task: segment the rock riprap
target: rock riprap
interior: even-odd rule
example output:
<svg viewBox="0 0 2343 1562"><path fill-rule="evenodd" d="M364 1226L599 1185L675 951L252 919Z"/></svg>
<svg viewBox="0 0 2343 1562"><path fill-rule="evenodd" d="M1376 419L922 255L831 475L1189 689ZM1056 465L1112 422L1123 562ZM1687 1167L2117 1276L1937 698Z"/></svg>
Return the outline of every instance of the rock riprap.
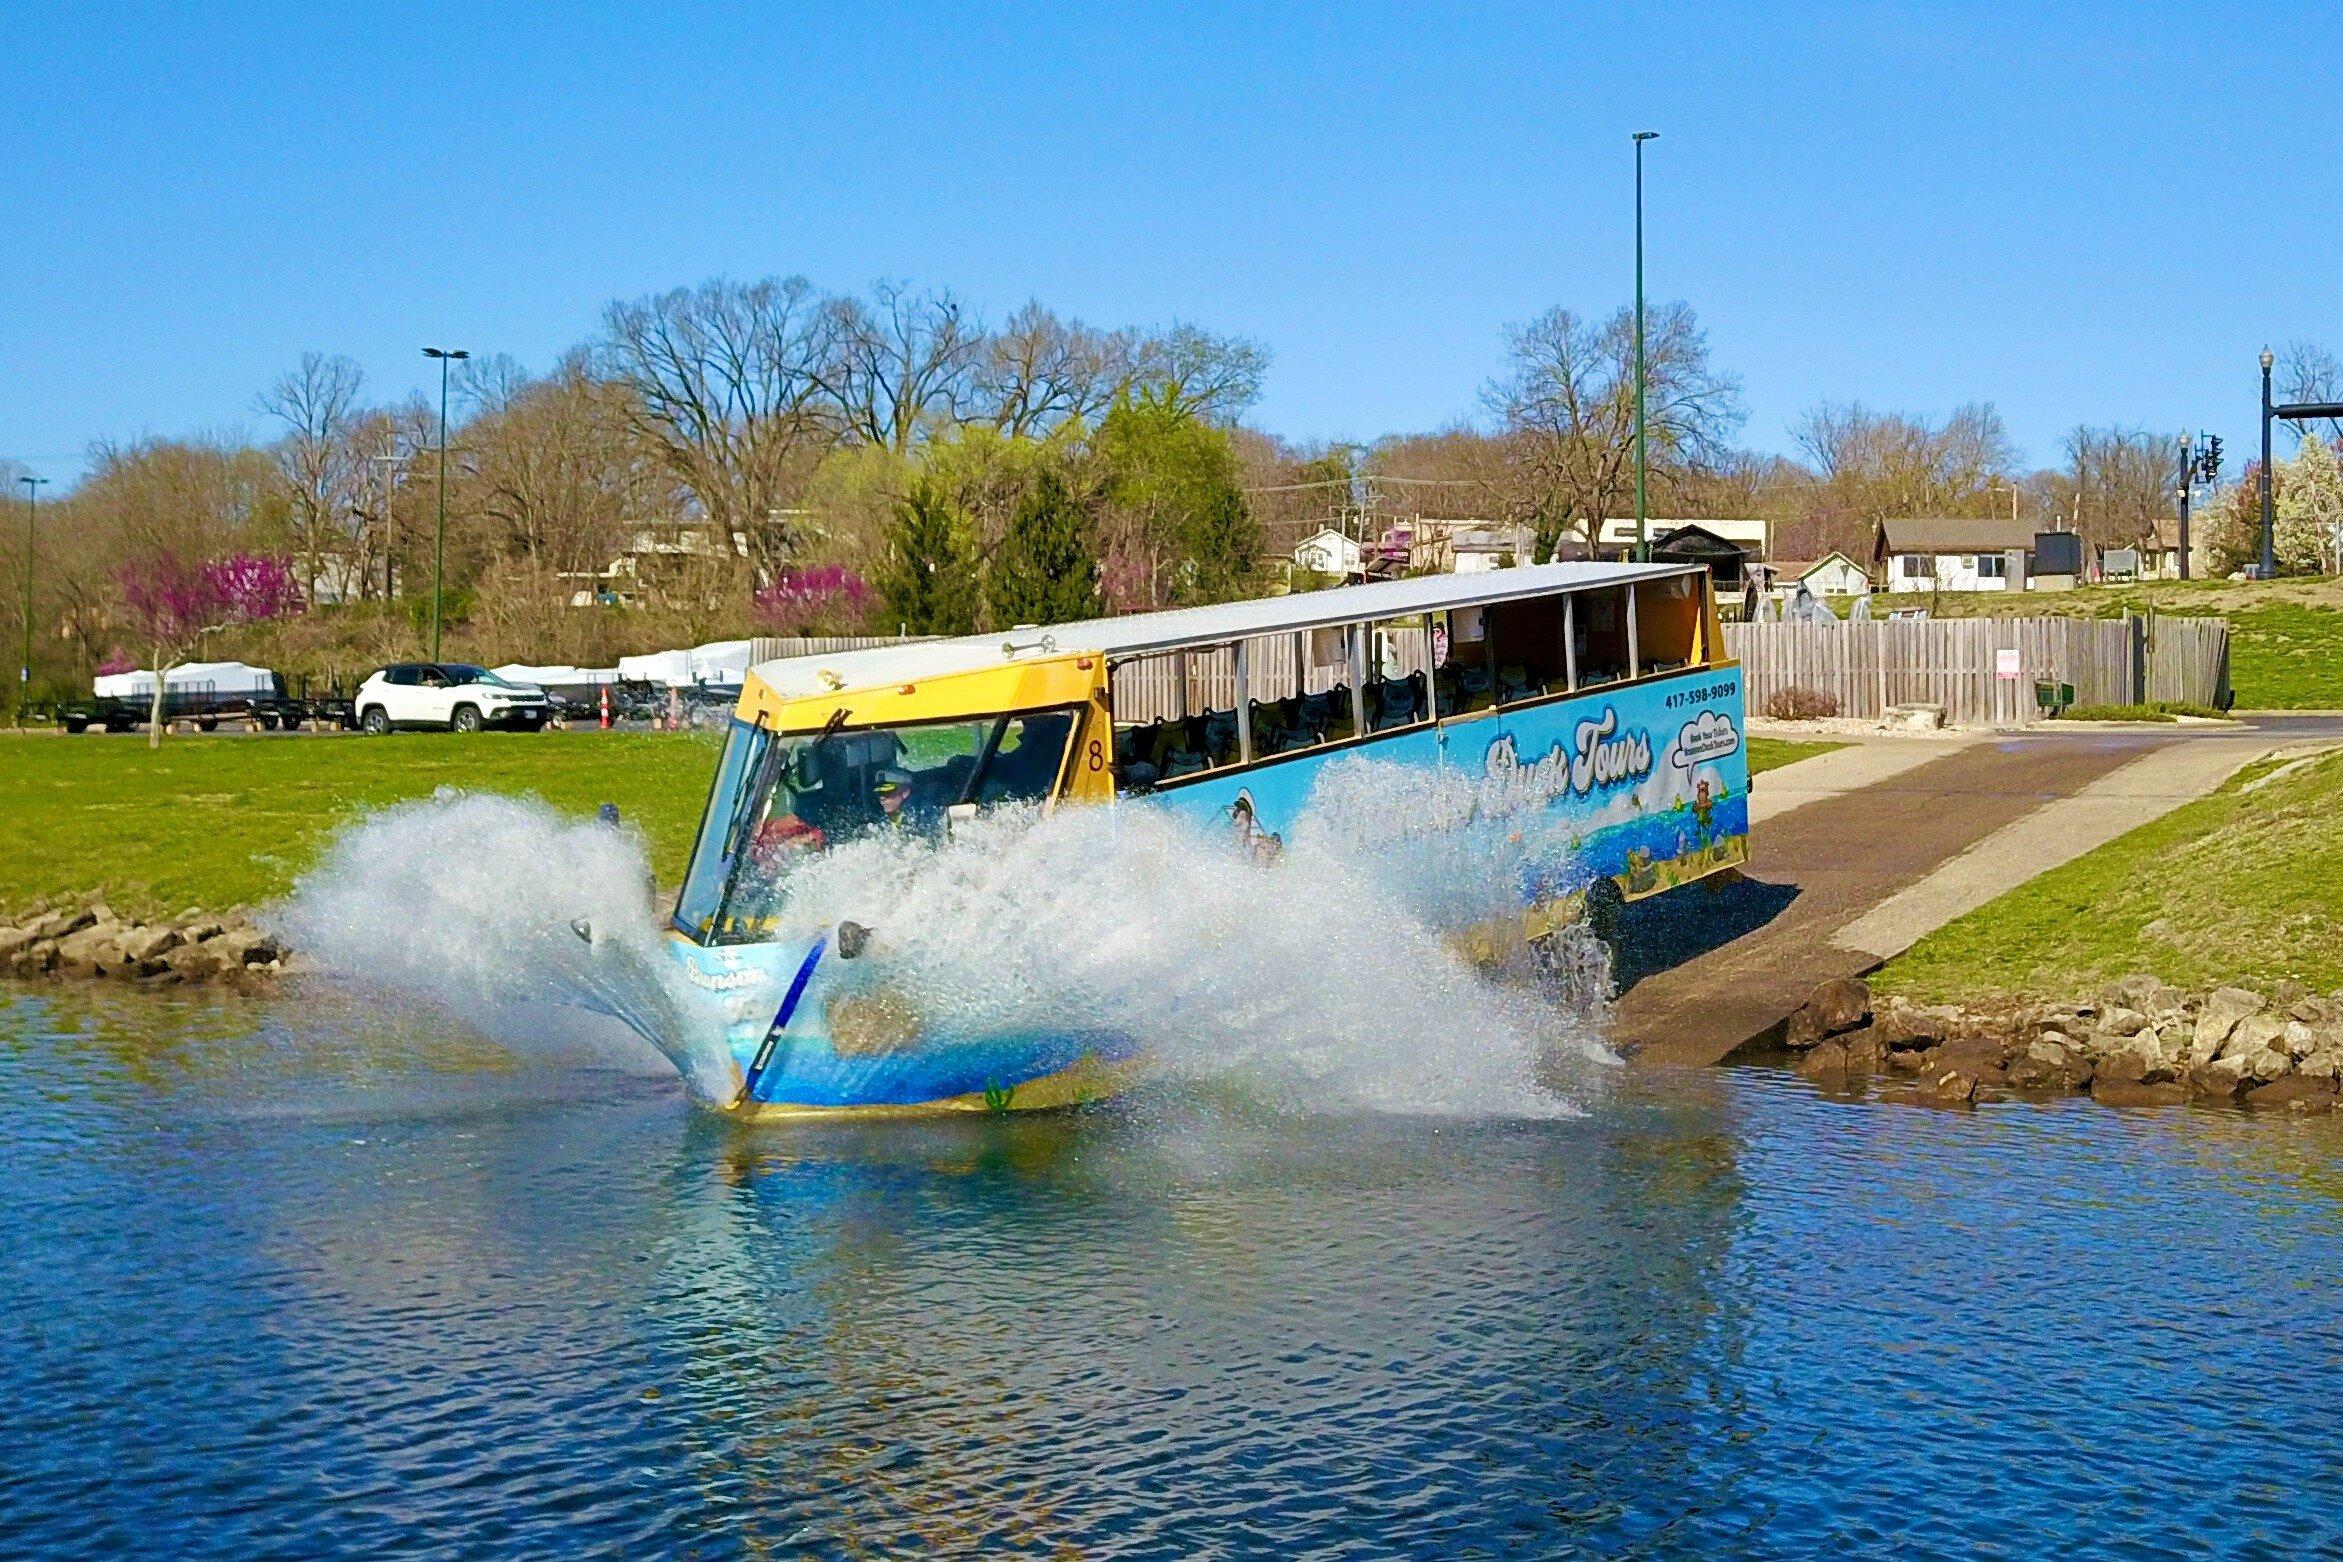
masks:
<svg viewBox="0 0 2343 1562"><path fill-rule="evenodd" d="M2144 974L2118 980L2101 998L2081 1001L1922 1005L1893 994L1875 1001L1866 984L1844 978L1823 984L1781 1030L1781 1044L1796 1055L1798 1072L1825 1084L1845 1085L1879 1075L1903 1081L1922 1099L1948 1105L2082 1091L2107 1104L2138 1105L2204 1099L2301 1112L2333 1111L2343 1099L2343 995L2323 996L2287 984L2268 994L2231 986L2191 995Z"/></svg>
<svg viewBox="0 0 2343 1562"><path fill-rule="evenodd" d="M224 917L192 909L170 918L142 919L119 916L100 901L85 905L42 909L0 924L0 974L29 978L66 977L172 984L186 983L253 985L283 972L288 955L276 939L239 914Z"/></svg>

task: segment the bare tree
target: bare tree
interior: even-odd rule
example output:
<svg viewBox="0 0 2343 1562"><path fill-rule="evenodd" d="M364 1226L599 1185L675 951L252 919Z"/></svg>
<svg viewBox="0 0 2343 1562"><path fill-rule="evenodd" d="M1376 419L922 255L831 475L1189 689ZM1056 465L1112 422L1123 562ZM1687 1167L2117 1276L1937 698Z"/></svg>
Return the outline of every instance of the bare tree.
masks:
<svg viewBox="0 0 2343 1562"><path fill-rule="evenodd" d="M314 601L329 553L345 574L351 565L351 519L358 510L366 478L364 455L353 438L359 416L358 399L364 384L363 370L350 358L311 352L258 399L258 410L284 424L285 432L275 454L291 506L305 592Z"/></svg>
<svg viewBox="0 0 2343 1562"><path fill-rule="evenodd" d="M1259 343L1240 336L1215 334L1176 320L1167 330L1139 337L1135 350L1135 361L1125 389L1145 389L1166 399L1174 407L1215 423L1232 424L1258 397L1271 359L1268 350Z"/></svg>
<svg viewBox="0 0 2343 1562"><path fill-rule="evenodd" d="M1575 528L1592 547L1604 521L1631 505L1633 490L1635 367L1633 311L1624 308L1598 325L1559 307L1508 334L1509 371L1483 392L1505 433L1513 513L1536 526L1544 550ZM1645 336L1647 455L1649 471L1679 474L1718 462L1727 454L1729 437L1744 420L1738 377L1712 367L1705 336L1689 306L1672 302L1649 312Z"/></svg>
<svg viewBox="0 0 2343 1562"><path fill-rule="evenodd" d="M1997 411L1988 403L1967 403L1940 423L1907 415L1875 412L1860 403L1822 403L1807 413L1793 431L1798 443L1814 461L1822 480L1821 502L1872 523L1887 517L1989 513L1997 487L2009 487L2017 455Z"/></svg>
<svg viewBox="0 0 2343 1562"><path fill-rule="evenodd" d="M1062 320L1034 300L1010 317L1001 330L987 338L976 364L971 387L975 406L1001 431L1014 437L1041 437L1075 420L1094 423L1130 385L1138 372L1139 340L1130 331L1103 332L1078 321Z"/></svg>
<svg viewBox="0 0 2343 1562"><path fill-rule="evenodd" d="M816 371L847 435L904 454L923 430L955 421L961 411L985 347L981 326L962 302L948 290L915 293L903 282L880 280L868 302L850 297L835 299L828 304L830 354Z"/></svg>
<svg viewBox="0 0 2343 1562"><path fill-rule="evenodd" d="M832 368L833 317L804 277L741 283L719 280L608 308L597 370L623 393L620 416L670 477L694 500L718 544L728 552L739 537L761 572L778 566L792 547L784 510L834 436L836 411L825 381Z"/></svg>
<svg viewBox="0 0 2343 1562"><path fill-rule="evenodd" d="M2289 344L2280 357L2275 379L2282 397L2291 403L2343 401L2343 360L2322 346L2299 341ZM2286 425L2299 440L2317 428L2331 445L2343 439L2343 419L2286 420Z"/></svg>
<svg viewBox="0 0 2343 1562"><path fill-rule="evenodd" d="M2128 546L2153 536L2159 522L2173 513L2182 472L2176 438L2135 428L2078 426L2065 437L2072 497L2069 513L2079 530L2103 546Z"/></svg>

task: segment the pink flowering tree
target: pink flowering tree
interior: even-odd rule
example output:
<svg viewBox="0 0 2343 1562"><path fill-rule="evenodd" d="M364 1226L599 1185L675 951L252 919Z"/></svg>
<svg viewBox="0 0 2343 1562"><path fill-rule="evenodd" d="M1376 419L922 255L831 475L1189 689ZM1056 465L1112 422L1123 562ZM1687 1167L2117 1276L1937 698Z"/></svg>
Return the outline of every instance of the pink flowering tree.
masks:
<svg viewBox="0 0 2343 1562"><path fill-rule="evenodd" d="M126 629L153 650L154 685L149 720L150 747L158 747L162 738L164 697L168 673L194 656L209 635L232 627L284 618L301 611L302 598L288 566L280 559L244 554L193 562L165 552L125 564L116 575Z"/></svg>
<svg viewBox="0 0 2343 1562"><path fill-rule="evenodd" d="M874 593L861 576L838 564L781 568L770 583L754 594L754 617L759 627L777 635L805 635L825 632L850 632L863 626L874 604Z"/></svg>

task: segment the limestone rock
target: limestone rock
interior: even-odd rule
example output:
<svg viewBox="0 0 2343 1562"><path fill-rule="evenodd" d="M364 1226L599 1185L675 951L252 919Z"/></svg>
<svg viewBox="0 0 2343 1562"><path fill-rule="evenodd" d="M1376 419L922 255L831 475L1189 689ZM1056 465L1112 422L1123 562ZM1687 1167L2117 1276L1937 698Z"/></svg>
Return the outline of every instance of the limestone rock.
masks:
<svg viewBox="0 0 2343 1562"><path fill-rule="evenodd" d="M37 941L37 934L29 927L0 927L0 964L11 962L17 955Z"/></svg>
<svg viewBox="0 0 2343 1562"><path fill-rule="evenodd" d="M36 939L60 940L91 926L98 920L94 913L86 909L51 912L31 923Z"/></svg>
<svg viewBox="0 0 2343 1562"><path fill-rule="evenodd" d="M1978 1078L1964 1069L1932 1067L1920 1072L1920 1098L1942 1106L1964 1106L1977 1099Z"/></svg>
<svg viewBox="0 0 2343 1562"><path fill-rule="evenodd" d="M1810 996L1806 1007L1814 1013L1824 1036L1834 1036L1853 1029L1868 1018L1872 1009L1869 985L1862 978L1834 978L1819 985Z"/></svg>
<svg viewBox="0 0 2343 1562"><path fill-rule="evenodd" d="M2051 1031L2033 1042L2012 1058L2007 1067L2008 1082L2014 1086L2036 1089L2048 1088L2069 1089L2087 1085L2095 1075L2094 1065L2071 1039Z"/></svg>
<svg viewBox="0 0 2343 1562"><path fill-rule="evenodd" d="M2223 987L2212 993L2205 1001L2198 1015L2193 1044L2195 1050L2207 1058L2217 1057L2222 1046L2240 1022L2249 1016L2261 1014L2266 1002L2259 994L2233 987Z"/></svg>
<svg viewBox="0 0 2343 1562"><path fill-rule="evenodd" d="M122 936L118 941L123 952L133 961L148 965L160 962L163 955L183 941L178 930L165 926L149 926L136 929Z"/></svg>
<svg viewBox="0 0 2343 1562"><path fill-rule="evenodd" d="M1945 1006L1919 1006L1900 1000L1891 1000L1876 1014L1874 1028L1883 1046L1892 1052L1933 1047L1950 1038L1958 1018L1957 1011Z"/></svg>
<svg viewBox="0 0 2343 1562"><path fill-rule="evenodd" d="M2227 1056L2199 1063L2191 1071L2190 1080L2199 1093L2219 1097L2234 1097L2246 1081L2247 1063L2243 1057Z"/></svg>
<svg viewBox="0 0 2343 1562"><path fill-rule="evenodd" d="M1986 1035L1956 1037L1932 1052L1930 1061L1937 1070L1955 1070L1980 1083L1999 1084L2007 1081L2006 1066L2011 1051L2002 1039Z"/></svg>
<svg viewBox="0 0 2343 1562"><path fill-rule="evenodd" d="M2292 1060L2282 1050L2266 1050L2245 1055L2241 1059L2244 1080L2250 1083L2274 1081L2288 1076L2292 1069Z"/></svg>
<svg viewBox="0 0 2343 1562"><path fill-rule="evenodd" d="M1796 1066L1797 1072L1806 1078L1820 1080L1844 1080L1848 1071L1848 1053L1844 1044L1836 1041L1823 1041L1813 1046L1803 1054Z"/></svg>
<svg viewBox="0 0 2343 1562"><path fill-rule="evenodd" d="M2343 1051L2328 1050L2322 1046L2299 1060L2294 1071L2300 1077L2315 1079L2343 1079Z"/></svg>
<svg viewBox="0 0 2343 1562"><path fill-rule="evenodd" d="M2145 1013L2153 1013L2171 998L2170 989L2156 977L2143 973L2135 973L2119 980L2110 988L2110 996L2115 1005Z"/></svg>
<svg viewBox="0 0 2343 1562"><path fill-rule="evenodd" d="M2317 1079L2295 1074L2249 1089L2244 1096L2245 1104L2258 1108L2283 1108L2301 1111L2329 1111L2334 1109L2339 1099L2338 1085L2334 1079Z"/></svg>
<svg viewBox="0 0 2343 1562"><path fill-rule="evenodd" d="M2287 1022L2273 1015L2258 1013L2241 1018L2214 1054L2216 1058L2233 1056L2246 1057L2272 1050L2282 1050Z"/></svg>
<svg viewBox="0 0 2343 1562"><path fill-rule="evenodd" d="M2315 1050L2320 1039L2318 1033L2307 1023L2298 1019L2290 1019L2285 1025L2283 1035L2283 1048L2291 1058L2298 1060L2307 1056Z"/></svg>
<svg viewBox="0 0 2343 1562"><path fill-rule="evenodd" d="M2307 994L2294 1000L2288 1007L2288 1014L2294 1020L2310 1025L2319 1024L2333 1018L2333 1009L2329 1001L2315 994Z"/></svg>
<svg viewBox="0 0 2343 1562"><path fill-rule="evenodd" d="M2120 1082L2108 1079L2103 1073L2092 1083L2091 1092L2094 1101L2108 1106L2148 1106L2176 1104L2188 1100L2189 1092L2186 1086L2176 1081L2157 1083Z"/></svg>
<svg viewBox="0 0 2343 1562"><path fill-rule="evenodd" d="M204 942L202 946L218 955L230 966L261 966L280 958L282 950L269 936L249 927L230 929Z"/></svg>
<svg viewBox="0 0 2343 1562"><path fill-rule="evenodd" d="M1878 1072L1885 1060L1886 1050L1873 1030L1864 1028L1849 1033L1840 1039L1846 1053L1849 1074L1867 1076Z"/></svg>
<svg viewBox="0 0 2343 1562"><path fill-rule="evenodd" d="M2150 1025L2147 1013L2121 1005L2109 1008L2099 1019L2096 1029L2099 1033L2119 1037L2127 1037L2136 1034Z"/></svg>
<svg viewBox="0 0 2343 1562"><path fill-rule="evenodd" d="M189 981L204 981L216 977L228 968L223 956L203 944L183 943L162 956L162 965Z"/></svg>

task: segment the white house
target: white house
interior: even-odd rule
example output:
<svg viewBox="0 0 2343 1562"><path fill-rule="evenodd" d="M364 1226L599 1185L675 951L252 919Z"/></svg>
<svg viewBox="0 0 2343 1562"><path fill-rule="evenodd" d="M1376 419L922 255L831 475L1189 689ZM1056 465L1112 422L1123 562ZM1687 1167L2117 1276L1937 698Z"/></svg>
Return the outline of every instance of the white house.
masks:
<svg viewBox="0 0 2343 1562"><path fill-rule="evenodd" d="M1775 561L1763 567L1768 573L1767 589L1772 596L1785 601L1793 597L1801 583L1818 598L1866 595L1871 589L1870 580L1862 567L1842 552L1834 549L1817 561Z"/></svg>
<svg viewBox="0 0 2343 1562"><path fill-rule="evenodd" d="M1969 591L2025 589L2035 533L2029 523L1993 519L1914 518L1882 520L1875 537L1871 571L1875 582L1891 593L1944 590Z"/></svg>
<svg viewBox="0 0 2343 1562"><path fill-rule="evenodd" d="M1291 555L1294 568L1316 574L1349 580L1363 576L1363 551L1359 542L1336 529L1329 527L1316 531L1296 546Z"/></svg>

